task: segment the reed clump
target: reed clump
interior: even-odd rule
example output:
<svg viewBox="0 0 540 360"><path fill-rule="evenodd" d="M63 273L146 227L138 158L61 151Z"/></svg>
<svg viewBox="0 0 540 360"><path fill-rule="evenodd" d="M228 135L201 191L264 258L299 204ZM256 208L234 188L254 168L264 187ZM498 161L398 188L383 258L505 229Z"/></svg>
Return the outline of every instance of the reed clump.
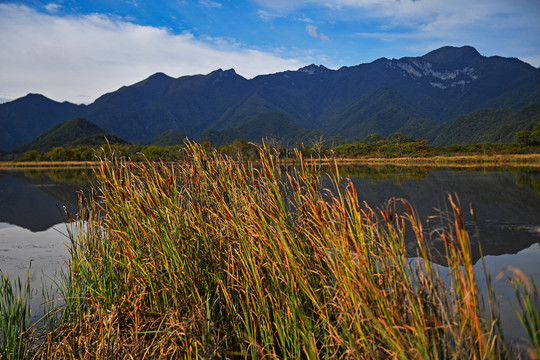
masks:
<svg viewBox="0 0 540 360"><path fill-rule="evenodd" d="M30 353L29 330L31 326L30 319L30 299L31 293L29 275L24 282L19 278L13 280L6 276L0 270L0 360L6 360L25 359Z"/></svg>
<svg viewBox="0 0 540 360"><path fill-rule="evenodd" d="M264 358L314 359L325 358L394 359L498 359L510 356L504 343L494 304L486 309L481 305L472 268L470 243L456 199L449 198L451 212L445 230L428 234L408 203L396 199L386 208L377 210L359 202L353 185L341 177L335 164L330 163L333 190L322 189L315 168L301 161L296 171L283 172L269 152L261 147L258 163L238 163L216 153L208 153L196 145L189 145L185 162L176 165L136 164L114 158L102 160L96 171L99 183L99 195L81 196L80 225L74 231L65 294L65 307L57 329L46 333L36 358L120 359L189 358ZM443 277L433 260L430 242L437 239L443 242L448 275ZM416 242L417 255L412 260L406 252L405 242Z"/></svg>

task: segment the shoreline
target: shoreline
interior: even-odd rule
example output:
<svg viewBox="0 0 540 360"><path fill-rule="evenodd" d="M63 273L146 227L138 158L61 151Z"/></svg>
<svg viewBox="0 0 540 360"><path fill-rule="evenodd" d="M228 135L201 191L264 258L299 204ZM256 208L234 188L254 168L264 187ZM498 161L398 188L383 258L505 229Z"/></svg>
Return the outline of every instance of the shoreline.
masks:
<svg viewBox="0 0 540 360"><path fill-rule="evenodd" d="M95 167L99 165L99 161L30 161L26 162L20 161L19 162L13 161L8 161L6 162L0 162L0 170L22 170L45 169L72 169L91 168Z"/></svg>
<svg viewBox="0 0 540 360"><path fill-rule="evenodd" d="M319 159L313 158L303 158L304 162L311 164L327 164L331 161L335 161L339 165L356 165L356 164L377 166L384 165L407 166L452 167L497 166L532 167L540 167L540 154L497 154L493 155L442 155L419 157L384 158L370 157L343 157L323 158ZM6 162L0 162L0 170L11 170L15 169L28 170L35 169L88 168L92 168L99 165L100 161L30 161L26 162L8 161ZM279 159L278 162L282 164L294 164L300 162L295 158L293 159Z"/></svg>
<svg viewBox="0 0 540 360"><path fill-rule="evenodd" d="M491 166L540 167L540 154L497 154L493 155L441 155L421 157L382 158L367 157L349 158L335 158L337 165L352 165L356 164L371 165L421 166L440 167L438 166L449 167L466 167L486 165Z"/></svg>

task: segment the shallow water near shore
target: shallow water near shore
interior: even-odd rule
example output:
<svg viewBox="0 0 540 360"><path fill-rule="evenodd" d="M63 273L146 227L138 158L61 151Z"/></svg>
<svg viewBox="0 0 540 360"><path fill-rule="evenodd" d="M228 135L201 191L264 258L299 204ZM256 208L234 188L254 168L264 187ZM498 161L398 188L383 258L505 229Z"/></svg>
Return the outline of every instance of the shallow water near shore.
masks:
<svg viewBox="0 0 540 360"><path fill-rule="evenodd" d="M342 176L350 178L357 190L359 198L373 207L384 206L387 199L394 197L408 199L418 212L421 220L441 214L435 208L445 211L445 200L448 194L457 194L460 199L467 227L470 231L479 287L485 286L479 252L477 244L481 244L485 262L493 278L504 268L511 265L522 269L538 283L540 278L540 171L516 169L510 171L484 170L479 171L418 168L348 166L341 168ZM33 292L32 304L33 320L37 320L42 314L41 282L50 283L47 279L59 273L69 256L67 228L64 222L64 207L73 214L76 210L77 190L88 189L90 177L80 171L66 172L61 176L57 173L34 171L30 173L20 171L0 172L0 268L4 274L25 279L30 264L29 275ZM526 335L518 322L511 305L514 295L511 285L501 279L493 283L502 307L502 322L509 339L518 339ZM434 217L426 229L437 226ZM469 211L471 204L474 211L475 217ZM327 180L322 174L323 187Z"/></svg>

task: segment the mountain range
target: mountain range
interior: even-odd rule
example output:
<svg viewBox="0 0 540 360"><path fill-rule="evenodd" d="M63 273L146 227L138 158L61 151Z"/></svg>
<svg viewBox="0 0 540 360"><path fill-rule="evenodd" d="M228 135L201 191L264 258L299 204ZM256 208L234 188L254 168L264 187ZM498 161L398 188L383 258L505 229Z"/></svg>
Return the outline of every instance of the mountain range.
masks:
<svg viewBox="0 0 540 360"><path fill-rule="evenodd" d="M443 47L421 56L396 59L381 58L370 63L333 70L320 65L310 65L299 69L245 79L233 70L217 70L208 74L173 78L159 72L142 81L102 96L89 105L56 102L38 94L32 94L0 105L0 148L9 151L28 143L60 123L83 116L104 131L131 142L151 142L163 133L162 139L170 139L172 129L191 138L223 143L238 138L259 142L262 137L272 137L291 142L315 136L350 138L362 138L374 132L384 136L397 132L428 140L438 145L473 142L479 138L477 133L471 137L469 133L471 128L480 133L498 133L489 135L496 141L511 141L515 131L532 129L540 114L540 87L540 70L516 58L486 57L470 46L458 47Z"/></svg>

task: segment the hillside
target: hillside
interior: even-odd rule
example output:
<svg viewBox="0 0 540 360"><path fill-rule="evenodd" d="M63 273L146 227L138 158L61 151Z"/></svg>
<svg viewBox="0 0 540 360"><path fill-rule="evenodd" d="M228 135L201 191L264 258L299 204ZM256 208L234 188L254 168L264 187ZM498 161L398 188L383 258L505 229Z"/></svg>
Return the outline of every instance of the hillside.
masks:
<svg viewBox="0 0 540 360"><path fill-rule="evenodd" d="M498 143L501 142L514 142L516 133L521 130L532 130L536 123L540 122L540 104L535 103L527 106L519 110L506 109L492 110L479 110L469 114L461 116L454 120L433 129L427 137L434 146L445 146L453 144L464 144L488 142Z"/></svg>
<svg viewBox="0 0 540 360"><path fill-rule="evenodd" d="M31 150L38 150L47 151L60 146L76 146L83 145L100 146L108 141L111 143L126 142L113 135L108 135L100 128L85 118L76 118L61 123L42 134L29 143L21 146L14 149L13 152L20 153Z"/></svg>
<svg viewBox="0 0 540 360"><path fill-rule="evenodd" d="M278 143L283 146L296 146L304 142L308 142L319 135L317 132L300 127L284 115L278 112L266 112L259 114L252 119L236 127L223 130L208 130L195 139L200 142L209 141L216 145L223 145L231 143L236 139L240 138L250 142L258 143L267 142L273 142Z"/></svg>
<svg viewBox="0 0 540 360"><path fill-rule="evenodd" d="M248 130L239 128L265 114L273 114L277 120L286 118L300 128L328 137L362 137L375 132L385 136L398 131L414 137L435 139L440 131L450 130L440 126L463 116L484 109L501 109L518 110L532 103L540 104L540 70L515 58L485 57L471 46L439 48L422 56L393 59L382 58L369 63L332 70L320 65L309 65L297 70L258 76L248 81L233 70L217 70L206 75L183 76L175 79L162 73L157 73L142 81L102 96L89 106L55 102L39 95L33 95L0 105L0 148L9 150L28 142L51 127L76 116L87 118L108 133L114 134L131 142L149 142L169 129L179 130L190 138L207 137L211 135L220 141L237 136L251 136ZM274 134L286 134L289 122L282 122L284 128L272 130Z"/></svg>
<svg viewBox="0 0 540 360"><path fill-rule="evenodd" d="M407 102L404 97L392 88L385 86L381 86L363 96L355 103L350 107L344 111L335 115L332 120L326 124L324 128L320 129L323 133L331 133L338 136L347 137L355 136L363 138L373 133L382 134L386 136L392 133L397 132L405 133L415 137L422 137L425 133L426 129L431 129L434 125L429 119L429 115L421 109Z"/></svg>
<svg viewBox="0 0 540 360"><path fill-rule="evenodd" d="M68 120L76 117L83 113L86 107L82 105L76 105L66 102L60 103L49 99L42 95L36 94L29 94L26 96L0 105L0 148L6 150L11 150L16 147L29 142L54 126Z"/></svg>
<svg viewBox="0 0 540 360"><path fill-rule="evenodd" d="M175 129L171 129L165 131L152 140L151 144L157 146L169 146L180 145L184 144L185 138L186 140L186 135L182 131Z"/></svg>

